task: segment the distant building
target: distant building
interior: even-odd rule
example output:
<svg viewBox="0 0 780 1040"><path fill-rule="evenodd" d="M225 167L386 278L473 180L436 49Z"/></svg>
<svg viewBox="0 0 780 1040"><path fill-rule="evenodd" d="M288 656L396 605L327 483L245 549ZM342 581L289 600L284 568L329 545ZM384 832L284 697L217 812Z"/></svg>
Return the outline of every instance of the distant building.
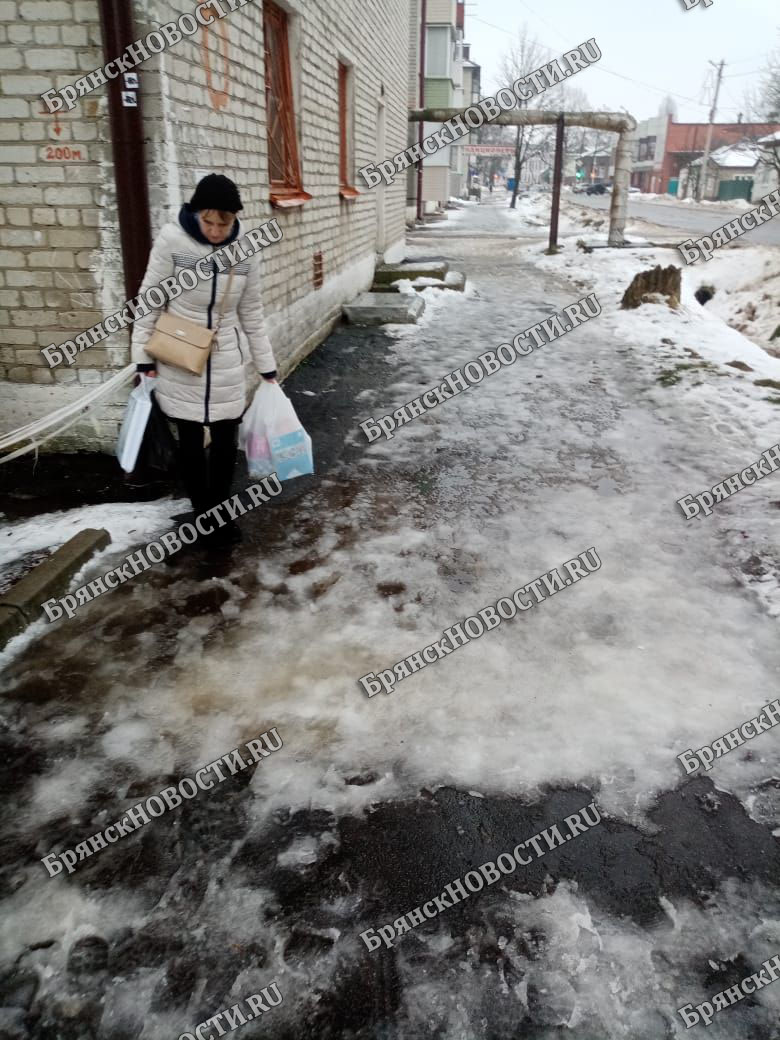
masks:
<svg viewBox="0 0 780 1040"><path fill-rule="evenodd" d="M475 104L481 99L481 67L470 59L471 44L463 43L463 102L465 107ZM465 180L463 184L463 194L467 196L471 178L471 165L464 147L461 152L465 169Z"/></svg>
<svg viewBox="0 0 780 1040"><path fill-rule="evenodd" d="M631 183L645 193L663 193L667 190L663 177L663 162L667 133L670 117L664 113L651 119L640 121L637 129Z"/></svg>
<svg viewBox="0 0 780 1040"><path fill-rule="evenodd" d="M610 181L614 175L614 151L603 150L584 154L578 158L585 175L583 179L584 184Z"/></svg>
<svg viewBox="0 0 780 1040"><path fill-rule="evenodd" d="M680 172L704 154L708 128L707 123L675 123L670 118L667 129L665 150L661 166L662 191L674 195L678 194ZM725 146L734 146L746 141L753 141L760 137L780 130L780 123L764 124L738 123L729 124L717 123L713 125L711 148L713 152Z"/></svg>
<svg viewBox="0 0 780 1040"><path fill-rule="evenodd" d="M421 21L425 16L424 51L424 107L465 109L480 97L481 68L470 59L470 47L464 40L465 2L457 0L410 0L410 41L409 106L414 109L420 108ZM450 197L461 197L467 195L469 167L464 145L469 141L467 136L458 143L442 148L424 160L422 195L427 212L444 206ZM407 219L413 219L416 211L418 170L416 165L407 174ZM419 124L410 124L409 144L419 140ZM442 125L426 123L423 129L424 136L434 133Z"/></svg>
<svg viewBox="0 0 780 1040"><path fill-rule="evenodd" d="M759 162L759 150L744 142L738 145L721 147L709 155L703 194L703 199L726 200L738 198L750 201ZM698 187L702 174L704 156L691 163L680 172L678 198L698 197Z"/></svg>

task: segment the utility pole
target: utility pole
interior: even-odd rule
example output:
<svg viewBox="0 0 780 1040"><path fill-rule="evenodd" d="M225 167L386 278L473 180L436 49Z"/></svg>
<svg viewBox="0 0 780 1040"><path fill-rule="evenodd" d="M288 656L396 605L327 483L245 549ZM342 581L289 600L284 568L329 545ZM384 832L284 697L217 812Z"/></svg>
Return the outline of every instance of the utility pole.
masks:
<svg viewBox="0 0 780 1040"><path fill-rule="evenodd" d="M718 70L713 101L710 113L704 153L702 160L702 168L697 187L696 201L702 201L707 179L708 168L713 132L713 127L725 63L723 59L717 64L711 61L711 65Z"/></svg>
<svg viewBox="0 0 780 1040"><path fill-rule="evenodd" d="M565 134L565 114L561 112L558 119L556 134L556 147L554 165L553 190L551 204L551 217L548 254L558 253L557 242L559 219L560 198L563 174L563 158Z"/></svg>

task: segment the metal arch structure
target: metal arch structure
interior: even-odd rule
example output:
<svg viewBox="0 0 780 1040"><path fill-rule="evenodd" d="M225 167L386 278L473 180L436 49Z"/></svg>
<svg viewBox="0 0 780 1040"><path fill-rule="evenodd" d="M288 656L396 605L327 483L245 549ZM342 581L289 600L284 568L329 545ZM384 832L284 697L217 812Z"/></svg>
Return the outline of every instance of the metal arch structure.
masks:
<svg viewBox="0 0 780 1040"><path fill-rule="evenodd" d="M514 110L502 112L489 122L493 125L529 126L540 125L555 126L563 117L563 125L583 127L618 134L614 181L611 201L608 245L618 247L625 244L624 232L627 219L628 195L637 122L629 113L583 112L566 112L519 108ZM464 114L464 110L448 108L427 108L410 111L409 122L433 123L437 125Z"/></svg>

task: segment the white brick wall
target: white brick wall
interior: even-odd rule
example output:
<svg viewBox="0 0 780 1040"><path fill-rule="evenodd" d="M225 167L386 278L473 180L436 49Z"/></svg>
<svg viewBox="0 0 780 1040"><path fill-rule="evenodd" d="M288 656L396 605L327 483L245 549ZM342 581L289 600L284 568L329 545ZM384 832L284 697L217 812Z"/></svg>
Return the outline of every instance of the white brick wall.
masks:
<svg viewBox="0 0 780 1040"><path fill-rule="evenodd" d="M410 55L409 70L409 108L418 108L420 104L420 88L419 81L420 59L420 38L421 0L409 0L410 17L409 24L409 51Z"/></svg>
<svg viewBox="0 0 780 1040"><path fill-rule="evenodd" d="M408 121L410 0L289 0L281 5L291 10L299 145L305 190L315 197L301 209L277 211L269 205L261 0L256 0L219 22L227 37L227 105L215 108L207 86L203 32L183 41L140 67L153 233L191 196L199 171L223 172L238 182L244 203L242 218L248 228L276 216L285 236L264 256L266 310L272 342L284 371L317 345L340 316L341 304L370 285L377 246L377 193L357 182L357 169L376 158L377 105L384 92L387 156L406 147ZM67 340L124 303L112 155L104 87L81 99L73 113L63 113L56 137L54 116L44 113L39 93L72 82L103 63L97 0L0 0L0 289L11 293L0 306L0 402L6 430L56 406L80 384L96 383L127 362L127 337L117 336L82 354L72 368L48 369L38 351L42 346ZM355 185L363 194L352 204L339 197L337 60L354 63ZM386 259L403 255L405 183L401 178L384 192ZM189 9L181 0L132 0L138 38ZM119 411L108 409L93 423L77 428L69 444L111 447ZM69 142L86 144L90 161L77 163L42 162L40 148ZM313 255L323 252L325 283L319 291L313 289ZM224 84L224 62L210 51L215 83ZM209 31L210 43L221 47L219 30Z"/></svg>
<svg viewBox="0 0 780 1040"><path fill-rule="evenodd" d="M77 79L83 68L94 69L101 61L97 3L75 5L65 0L1 0L0 11L0 123L0 248L0 280L7 309L0 311L0 388L4 430L9 430L57 404L63 384L88 385L113 365L104 344L96 349L87 366L52 372L44 363L39 348L67 339L101 318L96 292L108 274L101 250L101 214L97 197L106 174L107 120L99 94L82 99L75 110L56 119L45 111L39 93ZM49 150L78 143L86 144L89 161L43 161Z"/></svg>

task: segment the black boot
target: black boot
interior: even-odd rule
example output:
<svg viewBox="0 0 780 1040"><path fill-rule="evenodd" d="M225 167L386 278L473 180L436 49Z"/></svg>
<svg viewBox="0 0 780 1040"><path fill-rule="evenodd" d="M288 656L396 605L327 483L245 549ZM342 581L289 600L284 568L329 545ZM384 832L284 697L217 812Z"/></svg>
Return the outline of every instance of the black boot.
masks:
<svg viewBox="0 0 780 1040"><path fill-rule="evenodd" d="M228 520L224 526L216 528L213 533L206 540L208 549L223 549L237 544L242 541L242 533L237 523L232 520Z"/></svg>

